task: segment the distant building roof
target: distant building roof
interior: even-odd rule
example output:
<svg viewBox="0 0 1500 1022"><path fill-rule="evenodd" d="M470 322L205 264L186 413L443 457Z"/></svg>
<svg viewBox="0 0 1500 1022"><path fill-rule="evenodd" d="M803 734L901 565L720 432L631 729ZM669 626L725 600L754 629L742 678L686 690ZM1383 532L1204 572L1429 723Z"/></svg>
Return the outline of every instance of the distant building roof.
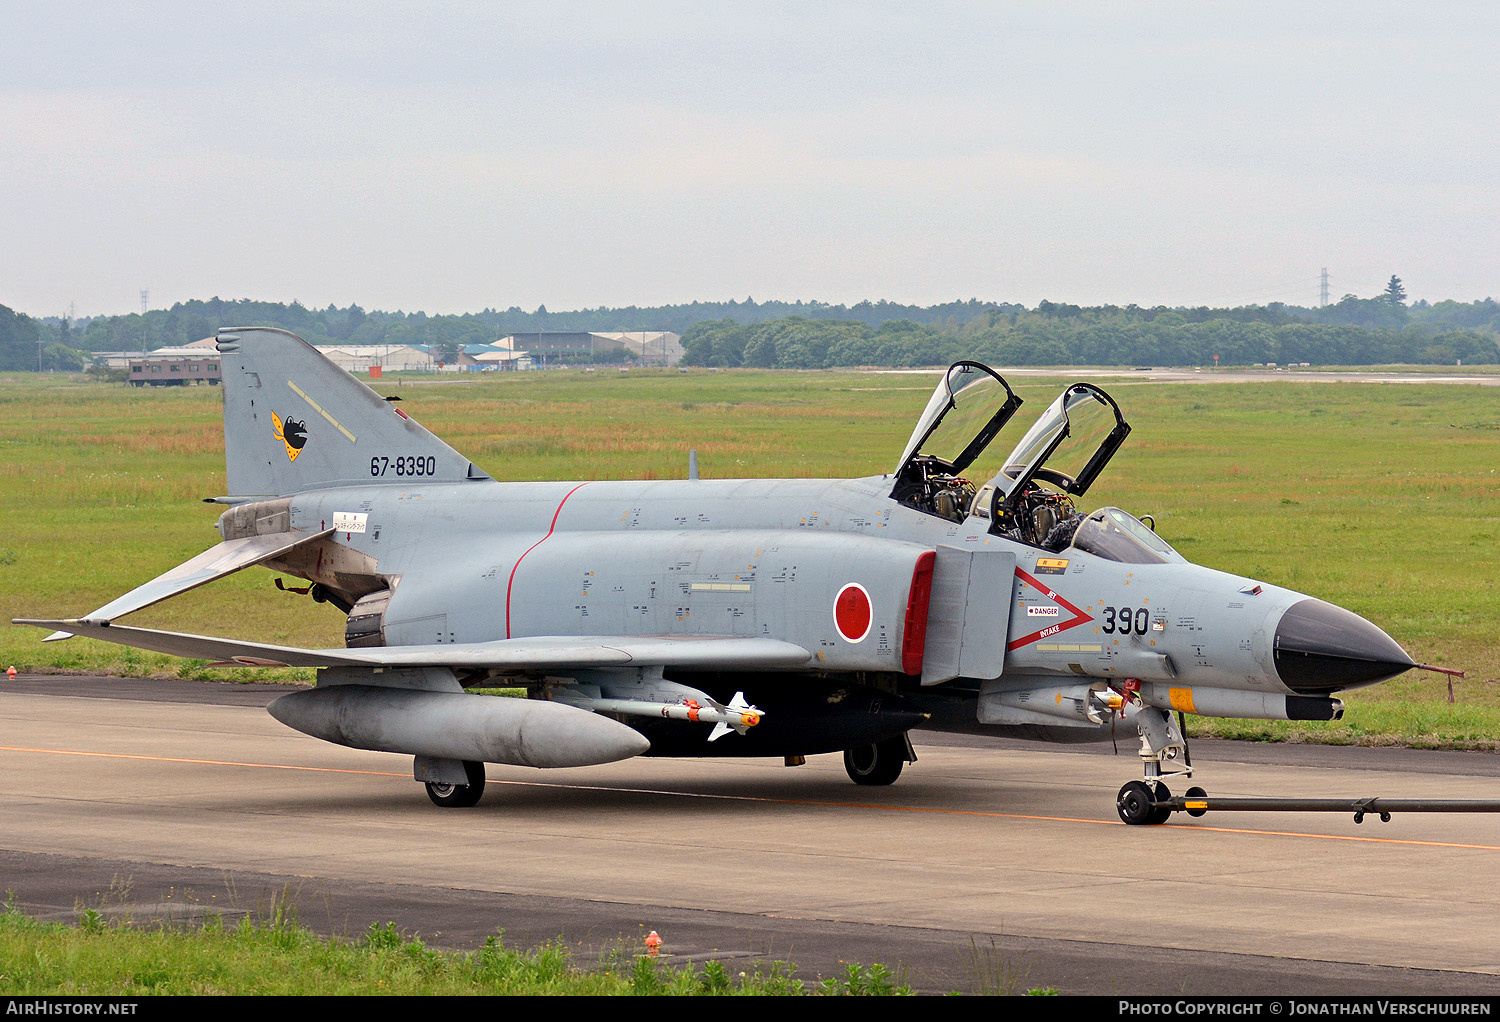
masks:
<svg viewBox="0 0 1500 1022"><path fill-rule="evenodd" d="M647 364L676 365L684 355L680 335L669 331L527 331L509 335L497 341L497 345L513 349L523 348L536 356L552 356L556 359L591 355L610 350L626 349Z"/></svg>
<svg viewBox="0 0 1500 1022"><path fill-rule="evenodd" d="M331 361L348 371L362 371L378 365L392 370L407 369L429 370L435 366L435 360L431 354L415 345L397 344L363 345L344 344L340 345L319 346L317 350Z"/></svg>

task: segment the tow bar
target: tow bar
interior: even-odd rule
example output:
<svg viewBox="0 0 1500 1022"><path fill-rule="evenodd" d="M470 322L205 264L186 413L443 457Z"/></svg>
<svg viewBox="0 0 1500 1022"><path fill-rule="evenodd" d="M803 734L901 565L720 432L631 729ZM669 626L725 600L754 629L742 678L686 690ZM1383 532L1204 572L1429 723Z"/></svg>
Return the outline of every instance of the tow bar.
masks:
<svg viewBox="0 0 1500 1022"><path fill-rule="evenodd" d="M1367 814L1378 815L1382 822L1389 822L1393 813L1500 813L1500 799L1392 798L1379 796L1356 798L1209 797L1203 789L1193 788L1184 795L1170 798L1164 802L1153 801L1152 807L1158 813L1184 812L1193 817L1201 817L1210 811L1233 812L1315 812L1352 813L1355 824L1362 823Z"/></svg>

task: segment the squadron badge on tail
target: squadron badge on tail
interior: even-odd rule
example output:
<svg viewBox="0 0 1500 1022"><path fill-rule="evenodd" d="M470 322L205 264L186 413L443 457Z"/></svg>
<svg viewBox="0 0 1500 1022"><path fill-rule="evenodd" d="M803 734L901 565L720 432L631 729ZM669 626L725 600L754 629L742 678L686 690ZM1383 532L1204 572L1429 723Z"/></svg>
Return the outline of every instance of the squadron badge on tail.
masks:
<svg viewBox="0 0 1500 1022"><path fill-rule="evenodd" d="M283 442L288 457L291 462L295 462L307 442L306 426L305 422L295 420L289 415L283 420L273 412L273 426L276 438Z"/></svg>

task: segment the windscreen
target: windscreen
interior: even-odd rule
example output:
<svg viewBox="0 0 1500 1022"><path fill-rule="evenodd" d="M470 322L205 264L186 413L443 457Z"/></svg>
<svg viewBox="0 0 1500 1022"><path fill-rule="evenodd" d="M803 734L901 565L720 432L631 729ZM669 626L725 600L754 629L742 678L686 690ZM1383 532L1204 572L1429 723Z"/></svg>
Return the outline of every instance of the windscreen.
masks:
<svg viewBox="0 0 1500 1022"><path fill-rule="evenodd" d="M1184 560L1175 550L1138 519L1118 508L1109 507L1093 512L1079 525L1071 543L1074 548L1111 560L1126 563L1160 563Z"/></svg>

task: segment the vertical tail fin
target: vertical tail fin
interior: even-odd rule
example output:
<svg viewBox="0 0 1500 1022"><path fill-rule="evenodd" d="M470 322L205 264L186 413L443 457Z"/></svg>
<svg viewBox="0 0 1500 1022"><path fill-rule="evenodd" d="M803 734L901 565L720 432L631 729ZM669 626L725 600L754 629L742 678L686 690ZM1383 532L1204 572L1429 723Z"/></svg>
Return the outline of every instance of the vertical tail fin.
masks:
<svg viewBox="0 0 1500 1022"><path fill-rule="evenodd" d="M223 329L218 335L224 393L225 450L229 494L236 497L283 496L311 489L371 482L446 481L488 478L470 461L293 334L276 328Z"/></svg>

